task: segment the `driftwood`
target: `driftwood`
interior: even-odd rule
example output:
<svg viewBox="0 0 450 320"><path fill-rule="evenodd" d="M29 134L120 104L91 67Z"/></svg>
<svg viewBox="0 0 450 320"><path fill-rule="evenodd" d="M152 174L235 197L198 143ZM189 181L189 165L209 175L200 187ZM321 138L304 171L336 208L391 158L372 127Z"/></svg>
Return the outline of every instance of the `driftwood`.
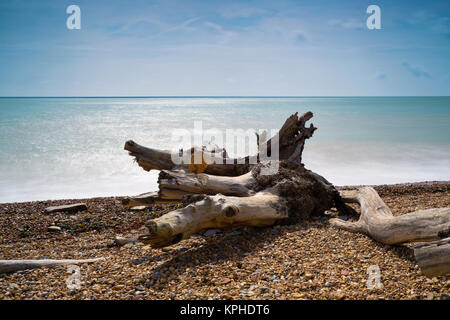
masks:
<svg viewBox="0 0 450 320"><path fill-rule="evenodd" d="M216 149L208 152L201 148L195 147L181 152L186 155L184 158L190 159L198 153L202 159L207 158L210 163L206 166L200 164L196 166L194 163L176 164L172 162L172 153L167 150L161 150L144 147L131 140L126 142L124 149L128 151L131 156L135 157L136 162L146 171L155 170L182 170L197 173L204 172L205 174L221 176L238 176L249 172L252 165L256 163L260 154L271 153L273 144L279 146L279 160L285 160L301 162L301 158L305 140L311 137L316 129L312 123L309 127L305 127L305 123L313 117L312 112L307 112L299 118L297 113L289 117L277 134L272 138L264 142L260 142L260 151L257 155L249 156L237 159L229 159L225 149ZM199 170L198 167L204 167Z"/></svg>
<svg viewBox="0 0 450 320"><path fill-rule="evenodd" d="M39 268L46 267L51 267L63 265L67 265L85 263L90 263L98 261L104 258L96 258L94 259L71 259L55 260L51 259L37 260L0 260L0 273L8 273L15 272L23 270Z"/></svg>
<svg viewBox="0 0 450 320"><path fill-rule="evenodd" d="M422 241L429 241L443 238L448 236L450 232L450 208L436 208L412 212L398 216L393 216L390 210L382 200L374 189L370 187L366 187L356 190L340 191L343 202L350 203L358 203L361 207L361 214L359 220L355 222L348 221L344 221L340 219L330 219L330 223L334 226L352 232L356 232L365 234L377 241L386 244L397 244ZM428 277L450 274L450 238L421 244L415 246L414 251L415 257L424 275Z"/></svg>
<svg viewBox="0 0 450 320"><path fill-rule="evenodd" d="M313 114L308 112L299 117L297 113L289 117L276 135L270 139L262 141L263 137L258 136L258 154L237 159L229 159L226 150L217 148L212 151L207 151L203 148L192 148L186 151L180 151L184 159L193 159L196 152L200 152L201 163L174 163L170 152L143 147L132 141L126 142L125 148L145 170L160 170L158 182L159 191L125 199L123 203L127 206L147 205L159 202L181 201L186 206L156 219L150 220L146 225L148 232L136 238L117 238L116 243L123 244L137 240L149 243L156 247L166 246L187 238L191 235L205 229L241 226L269 226L279 221L322 214L327 209L340 206L339 192L325 178L305 168L301 161L305 141L311 137L316 129L312 124L305 126L306 122L312 118ZM264 156L278 152L278 159L267 160Z"/></svg>
<svg viewBox="0 0 450 320"><path fill-rule="evenodd" d="M414 248L414 253L416 260L422 271L422 273L428 277L432 277L450 274L450 238L446 238L441 240L417 245Z"/></svg>
<svg viewBox="0 0 450 320"><path fill-rule="evenodd" d="M85 203L77 203L75 204L65 205L48 207L43 211L46 213L65 212L75 213L75 212L87 210L87 207Z"/></svg>
<svg viewBox="0 0 450 320"><path fill-rule="evenodd" d="M333 207L345 212L351 210L345 203L359 203L361 207L361 216L357 222L348 222L338 219L330 219L333 226L354 232L361 232L382 243L389 244L434 240L450 236L450 208L440 208L418 211L395 217L373 188L368 187L355 190L338 192L333 185L321 176L305 168L301 161L305 143L313 134L316 129L312 124L305 126L306 122L312 118L313 114L308 112L299 117L297 113L289 117L276 135L267 141L258 135L258 153L237 159L229 158L225 149L208 150L204 147L196 147L186 150L180 150L179 155L184 161L174 162L170 151L159 150L144 147L130 140L125 143L125 148L129 153L144 170L159 170L159 191L128 198L123 201L124 205L129 207L159 203L182 202L184 206L146 223L147 232L133 238L117 238L116 242L120 245L137 241L148 243L155 247L162 247L176 243L204 229L243 226L269 226L282 221L295 222L313 215L322 215L324 211ZM418 261L426 268L435 270L434 265L439 264L439 270L448 270L448 244L443 247L435 245L418 249ZM264 156L278 151L278 159L268 159ZM446 259L435 258L440 254L446 255Z"/></svg>
<svg viewBox="0 0 450 320"><path fill-rule="evenodd" d="M365 187L358 190L344 191L340 193L344 202L351 203L359 203L361 207L361 216L357 222L344 221L339 219L331 219L330 223L337 227L348 231L364 233L379 242L386 244L397 244L409 242L426 241L434 240L442 238L442 235L450 232L450 208L438 208L425 210L421 210L397 216L393 216L390 210L372 187Z"/></svg>

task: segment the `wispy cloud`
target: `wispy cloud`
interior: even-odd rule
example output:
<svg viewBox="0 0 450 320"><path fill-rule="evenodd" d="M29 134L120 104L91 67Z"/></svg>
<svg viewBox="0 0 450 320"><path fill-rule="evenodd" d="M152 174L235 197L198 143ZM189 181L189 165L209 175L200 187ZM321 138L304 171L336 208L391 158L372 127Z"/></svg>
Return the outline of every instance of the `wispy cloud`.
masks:
<svg viewBox="0 0 450 320"><path fill-rule="evenodd" d="M413 66L406 62L403 62L402 65L405 69L415 77L420 78L420 77L431 78L431 75L427 72L423 70L419 67L417 66Z"/></svg>
<svg viewBox="0 0 450 320"><path fill-rule="evenodd" d="M197 29L197 28L190 26L201 18L197 17L196 18L192 18L187 20L180 24L169 28L166 32L179 31L189 31L189 32L198 30Z"/></svg>
<svg viewBox="0 0 450 320"><path fill-rule="evenodd" d="M211 29L217 33L224 37L223 40L226 40L234 35L234 32L228 31L224 29L221 25L211 22L208 21L204 22L204 26L205 26L210 29Z"/></svg>
<svg viewBox="0 0 450 320"><path fill-rule="evenodd" d="M121 23L110 26L105 26L105 30L109 30L112 35L126 35L130 34L137 33L139 29L143 29L148 31L156 27L158 30L166 27L166 24L158 20L154 19L137 17L138 18L131 19L126 23Z"/></svg>
<svg viewBox="0 0 450 320"><path fill-rule="evenodd" d="M403 0L394 3L386 2L382 7L384 32L369 32L365 26L367 15L359 0L350 0L348 4L322 0L314 1L270 1L266 0L236 1L194 1L172 0L137 1L136 5L130 6L119 0L80 1L82 10L82 31L66 30L63 6L55 4L55 0L40 0L38 4L24 0L11 1L0 1L0 24L9 30L0 35L0 94L9 95L21 91L23 95L37 93L41 95L85 95L102 93L106 95L190 94L321 95L428 95L432 94L449 95L450 45L450 7L447 0L420 3ZM65 81L68 71L79 85L73 88ZM51 81L42 84L42 92L35 79L45 79Z"/></svg>
<svg viewBox="0 0 450 320"><path fill-rule="evenodd" d="M423 10L417 11L408 16L406 22L412 25L421 26L430 30L435 33L447 35L450 35L450 17L446 16L440 16L434 13Z"/></svg>
<svg viewBox="0 0 450 320"><path fill-rule="evenodd" d="M329 20L328 23L329 25L335 27L339 27L347 29L354 29L354 30L358 29L362 29L365 27L364 22L356 19L331 19L333 20Z"/></svg>

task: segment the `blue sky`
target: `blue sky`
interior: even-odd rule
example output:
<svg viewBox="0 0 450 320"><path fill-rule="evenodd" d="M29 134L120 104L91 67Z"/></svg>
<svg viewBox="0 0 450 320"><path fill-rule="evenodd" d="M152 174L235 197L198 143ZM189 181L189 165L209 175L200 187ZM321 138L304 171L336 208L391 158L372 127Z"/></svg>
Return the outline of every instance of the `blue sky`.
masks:
<svg viewBox="0 0 450 320"><path fill-rule="evenodd" d="M237 1L184 1L54 0L1 0L0 8L0 96L86 96L255 95L286 96L442 95L450 95L450 1L285 1L281 0ZM381 7L381 30L369 30L366 26L366 9L371 3ZM69 30L66 26L66 8L73 3L81 8L81 30Z"/></svg>

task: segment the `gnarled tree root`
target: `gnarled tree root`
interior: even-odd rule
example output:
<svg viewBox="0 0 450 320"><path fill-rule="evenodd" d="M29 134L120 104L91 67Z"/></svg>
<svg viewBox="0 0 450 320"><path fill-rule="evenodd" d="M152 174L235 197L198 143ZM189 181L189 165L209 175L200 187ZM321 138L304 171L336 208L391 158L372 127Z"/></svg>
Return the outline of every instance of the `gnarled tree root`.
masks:
<svg viewBox="0 0 450 320"><path fill-rule="evenodd" d="M166 246L184 239L204 229L243 226L269 226L281 219L303 217L321 214L334 205L339 206L339 193L326 179L304 168L301 162L305 141L311 137L316 129L313 124L305 125L314 116L310 111L300 116L296 113L290 116L276 135L270 139L257 135L257 154L239 158L229 158L225 150L217 148L208 152L204 147L181 150L178 154L186 162L172 161L172 155L169 151L159 150L143 147L132 141L125 142L125 148L144 170L160 170L158 182L159 191L125 199L122 203L127 206L134 206L173 201L182 202L185 207L168 213L147 223L148 233L138 237L116 238L116 243L120 245L137 241L147 242L156 247ZM193 158L200 153L202 163L196 164Z"/></svg>
<svg viewBox="0 0 450 320"><path fill-rule="evenodd" d="M304 168L301 162L305 141L311 137L316 129L312 124L305 126L306 122L312 118L312 113L308 112L299 117L297 113L290 116L276 135L267 141L260 142L258 137L258 154L231 160L224 149L207 150L203 147L178 152L188 162L173 163L171 152L143 147L132 141L126 142L125 148L144 170L160 170L159 181L159 191L125 199L123 205L132 206L177 201L183 202L184 207L147 222L148 233L132 238L117 238L116 243L120 245L137 241L149 243L155 248L170 245L204 229L243 226L269 226L282 219L295 219L321 214L326 210L335 207L342 212L349 208L344 204L353 202L361 204L361 214L358 222L348 222L338 219L330 219L333 226L354 232L361 232L384 244L396 244L408 242L430 241L450 236L450 208L438 208L418 211L395 217L373 188L367 187L356 190L338 192L331 183L319 175ZM422 265L439 265L439 270L448 270L448 260L436 260L435 255L449 255L445 244L419 248L417 253ZM264 157L273 151L278 151L278 159L267 161ZM196 157L202 162L191 161ZM430 253L424 254L421 250L425 250ZM427 257L433 257L430 263ZM434 270L438 267L429 267Z"/></svg>
<svg viewBox="0 0 450 320"><path fill-rule="evenodd" d="M334 226L348 231L364 233L375 240L384 244L397 244L409 242L436 240L442 238L442 234L450 231L450 208L437 208L417 211L398 216L393 216L390 210L372 187L364 187L357 190L341 191L340 194L343 201L349 203L359 203L361 207L361 214L359 220L355 222L344 221L340 219L330 219L330 223Z"/></svg>
<svg viewBox="0 0 450 320"><path fill-rule="evenodd" d="M357 190L343 191L339 192L343 201L349 203L359 203L361 207L361 214L359 220L355 222L345 221L335 218L330 220L331 225L352 232L356 232L365 234L377 241L386 244L397 244L422 241L430 241L443 238L448 236L450 232L450 208L436 208L412 212L398 216L393 216L390 210L382 200L374 189L370 187L365 187ZM443 240L419 245L414 250L417 262L426 276L446 275L450 273L450 249L449 238Z"/></svg>

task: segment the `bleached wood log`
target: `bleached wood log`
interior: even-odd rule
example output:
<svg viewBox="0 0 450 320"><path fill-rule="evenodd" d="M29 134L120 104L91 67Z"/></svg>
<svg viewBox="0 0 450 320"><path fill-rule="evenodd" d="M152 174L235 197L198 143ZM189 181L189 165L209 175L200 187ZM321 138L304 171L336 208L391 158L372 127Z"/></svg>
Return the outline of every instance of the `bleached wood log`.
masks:
<svg viewBox="0 0 450 320"><path fill-rule="evenodd" d="M207 175L203 173L200 174L188 173L179 170L175 171L162 170L158 181L160 190L154 192L148 193L133 197L128 197L122 200L123 205L129 207L154 204L155 203L174 203L182 200L183 196L187 196L193 194L207 194L211 195L218 194L240 196L249 196L255 193L250 187L255 180L250 172L246 174L236 177Z"/></svg>
<svg viewBox="0 0 450 320"><path fill-rule="evenodd" d="M133 156L140 167L147 171L154 170L183 170L188 172L201 173L208 167L207 173L221 175L220 173L229 173L224 175L238 175L243 169L249 167L244 164L240 165L230 164L226 164L227 155L225 149L220 149L209 152L198 147L194 147L187 150L181 150L182 158L187 160L180 164L177 164L172 161L172 152L169 150L161 150L144 147L131 140L130 140L125 143L124 149L128 151L131 156ZM197 164L194 163L195 156L201 159L201 163ZM233 159L234 163L237 163L238 159Z"/></svg>
<svg viewBox="0 0 450 320"><path fill-rule="evenodd" d="M134 156L136 161L144 170L149 171L153 169L159 170L166 169L170 169L174 168L175 164L174 165L171 159L171 152L168 150L161 150L149 148L140 145L131 140L130 140L125 143L124 149L128 151L131 156Z"/></svg>
<svg viewBox="0 0 450 320"><path fill-rule="evenodd" d="M193 234L205 229L214 228L221 228L241 226L266 226L274 224L277 221L288 217L287 209L282 205L283 201L279 196L269 192L261 192L249 197L240 197L224 196L220 194L213 196L206 196L203 200L190 204L183 208L168 213L160 217L147 222L148 233L142 235L137 238L122 238L116 239L116 243L123 244L138 240L150 244L155 247L167 246L188 238Z"/></svg>
<svg viewBox="0 0 450 320"><path fill-rule="evenodd" d="M255 180L250 172L246 174L236 177L220 176L216 176L204 174L196 174L181 172L164 170L159 180L160 191L166 189L183 191L192 194L219 194L245 197L255 193L250 189L250 185L255 182Z"/></svg>
<svg viewBox="0 0 450 320"><path fill-rule="evenodd" d="M410 242L435 240L440 239L442 234L448 233L450 229L450 208L437 208L417 211L397 216L393 216L390 210L372 187L364 187L357 190L343 191L340 192L341 197L344 202L353 203L359 203L361 207L361 215L357 222L344 221L336 218L330 219L330 223L334 226L348 231L364 233L379 242L386 244L396 244Z"/></svg>
<svg viewBox="0 0 450 320"><path fill-rule="evenodd" d="M189 160L181 164L175 164L172 160L171 150L161 150L144 147L131 140L127 141L124 147L143 169L147 171L152 170L183 170L187 172L199 173L203 172L210 175L227 176L237 176L242 175L250 171L253 166L258 162L260 155L271 153L272 144L279 149L279 160L285 160L301 162L301 157L304 146L305 140L310 138L316 129L311 123L309 127L305 127L305 123L312 118L313 114L308 112L299 117L297 112L290 116L276 135L270 139L264 142L258 142L259 151L257 155L251 155L241 158L228 158L225 149L219 149L209 152L202 148L196 147L182 151L183 157ZM207 163L194 164L192 154L201 154L197 157L201 159L205 158Z"/></svg>
<svg viewBox="0 0 450 320"><path fill-rule="evenodd" d="M433 277L445 275L450 275L450 238L446 238L441 240L422 244L417 244L414 248L414 252L415 258L424 275L428 277Z"/></svg>
<svg viewBox="0 0 450 320"><path fill-rule="evenodd" d="M90 263L105 259L103 258L95 258L93 259L68 259L56 260L52 259L36 260L0 260L0 273L9 273L23 270L39 268L46 267L51 267L63 265L77 264L86 263Z"/></svg>

